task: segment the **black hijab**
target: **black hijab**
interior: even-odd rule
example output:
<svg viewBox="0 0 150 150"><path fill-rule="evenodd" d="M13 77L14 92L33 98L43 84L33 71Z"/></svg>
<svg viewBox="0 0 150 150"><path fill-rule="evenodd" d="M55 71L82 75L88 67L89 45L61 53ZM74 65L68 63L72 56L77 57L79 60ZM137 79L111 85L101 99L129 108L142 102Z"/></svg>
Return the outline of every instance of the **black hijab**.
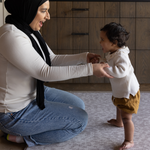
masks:
<svg viewBox="0 0 150 150"><path fill-rule="evenodd" d="M38 45L34 39L31 35L32 34L34 34L38 40L43 51L46 59L46 63L50 66L51 66L51 63L48 50L45 42L41 35L38 31L33 31L31 27L29 25L34 19L37 13L38 7L42 5L43 3L47 1L48 0L6 0L5 2L5 6L6 10L12 15L8 15L5 20L6 23L12 24L25 33L30 39L34 48L39 54L43 59L44 59L43 55ZM44 101L44 82L37 79L37 89L36 102L40 109L44 109L45 108Z"/></svg>

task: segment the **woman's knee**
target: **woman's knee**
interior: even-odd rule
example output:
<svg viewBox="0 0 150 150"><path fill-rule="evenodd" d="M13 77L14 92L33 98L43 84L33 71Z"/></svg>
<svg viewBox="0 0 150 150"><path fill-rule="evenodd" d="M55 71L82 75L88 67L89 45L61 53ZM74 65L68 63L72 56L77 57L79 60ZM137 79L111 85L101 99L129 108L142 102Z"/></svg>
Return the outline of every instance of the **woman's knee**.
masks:
<svg viewBox="0 0 150 150"><path fill-rule="evenodd" d="M45 99L49 101L58 102L72 105L73 106L80 107L78 108L85 109L85 105L82 99L81 99L77 96L73 94L72 93L57 89L48 87L45 86Z"/></svg>
<svg viewBox="0 0 150 150"><path fill-rule="evenodd" d="M86 111L84 110L82 110L82 114L80 114L80 119L82 132L86 127L88 122L88 115Z"/></svg>

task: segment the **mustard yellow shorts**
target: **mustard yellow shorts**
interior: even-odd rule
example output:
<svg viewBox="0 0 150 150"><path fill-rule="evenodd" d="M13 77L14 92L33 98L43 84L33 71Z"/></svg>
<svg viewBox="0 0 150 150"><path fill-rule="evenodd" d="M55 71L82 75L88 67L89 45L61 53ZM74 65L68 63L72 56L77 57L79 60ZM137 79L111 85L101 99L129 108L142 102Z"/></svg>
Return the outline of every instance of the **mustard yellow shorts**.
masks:
<svg viewBox="0 0 150 150"><path fill-rule="evenodd" d="M126 112L131 114L135 113L136 114L138 110L140 101L140 89L135 96L132 96L131 93L129 99L125 98L116 98L112 96L112 100L115 106L116 106L120 109Z"/></svg>

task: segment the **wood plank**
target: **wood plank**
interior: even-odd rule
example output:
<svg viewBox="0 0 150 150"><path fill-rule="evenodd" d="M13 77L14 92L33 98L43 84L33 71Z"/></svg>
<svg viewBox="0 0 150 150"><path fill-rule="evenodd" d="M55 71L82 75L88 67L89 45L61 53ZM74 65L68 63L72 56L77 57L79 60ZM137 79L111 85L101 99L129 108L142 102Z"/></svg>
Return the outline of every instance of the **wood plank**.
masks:
<svg viewBox="0 0 150 150"><path fill-rule="evenodd" d="M135 17L135 2L120 2L120 17Z"/></svg>
<svg viewBox="0 0 150 150"><path fill-rule="evenodd" d="M57 17L72 17L72 2L57 2Z"/></svg>
<svg viewBox="0 0 150 150"><path fill-rule="evenodd" d="M42 30L42 35L46 42L52 50L57 50L57 38L58 40L57 33L57 18L51 18L50 20L45 22L43 27Z"/></svg>
<svg viewBox="0 0 150 150"><path fill-rule="evenodd" d="M149 78L150 74L150 66L149 68L150 62L150 56L149 58L150 54L150 50L142 50L144 49L136 51L136 75L140 83L150 83L150 76Z"/></svg>
<svg viewBox="0 0 150 150"><path fill-rule="evenodd" d="M55 1L50 1L50 9L49 10L51 19L52 17L56 17L56 1L54 2Z"/></svg>
<svg viewBox="0 0 150 150"><path fill-rule="evenodd" d="M150 49L150 18L137 18L136 21L136 49L140 50L143 49L148 49L146 50Z"/></svg>
<svg viewBox="0 0 150 150"><path fill-rule="evenodd" d="M150 2L137 2L136 5L136 17L144 17L142 18L146 17L150 17Z"/></svg>
<svg viewBox="0 0 150 150"><path fill-rule="evenodd" d="M100 17L104 17L104 2L89 2L89 17L96 17L96 18Z"/></svg>
<svg viewBox="0 0 150 150"><path fill-rule="evenodd" d="M109 24L107 23L113 22L120 23L120 22L119 18L111 18L107 17L109 18L104 18L104 25Z"/></svg>
<svg viewBox="0 0 150 150"><path fill-rule="evenodd" d="M105 6L104 4L105 10L105 17L119 17L119 2L105 2Z"/></svg>
<svg viewBox="0 0 150 150"><path fill-rule="evenodd" d="M73 25L72 23L73 27L73 33L89 33L88 26L88 18L73 18ZM75 50L79 49L78 50L80 49L81 50L87 50L88 48L88 41L89 35L72 35L73 41L73 49Z"/></svg>
<svg viewBox="0 0 150 150"><path fill-rule="evenodd" d="M65 50L70 49L68 50L72 49L72 34L71 36L72 32L72 18L57 18L58 20L57 28L58 34L57 32L58 38L58 50L63 50L63 49Z"/></svg>
<svg viewBox="0 0 150 150"><path fill-rule="evenodd" d="M76 2L72 1L72 8L77 8L75 9L84 8L89 8L88 3L89 2ZM88 17L89 11L72 11L73 15L73 17Z"/></svg>

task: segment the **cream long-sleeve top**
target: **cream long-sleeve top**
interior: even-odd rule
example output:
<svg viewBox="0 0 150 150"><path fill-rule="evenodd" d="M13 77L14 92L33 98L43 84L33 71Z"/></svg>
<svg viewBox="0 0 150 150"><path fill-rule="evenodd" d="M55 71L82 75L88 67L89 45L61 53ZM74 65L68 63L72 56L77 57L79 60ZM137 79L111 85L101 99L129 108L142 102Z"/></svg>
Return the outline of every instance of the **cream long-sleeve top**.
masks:
<svg viewBox="0 0 150 150"><path fill-rule="evenodd" d="M119 98L129 98L129 97L131 93L134 97L138 91L140 87L140 86L136 77L134 73L134 69L132 65L128 55L130 51L128 47L123 46L123 47L119 49L114 53L111 54L110 51L106 56L106 60L110 67L105 69L107 73L114 77L115 78L110 79L111 86L112 88L112 93L114 97Z"/></svg>
<svg viewBox="0 0 150 150"><path fill-rule="evenodd" d="M83 53L71 55L55 55L47 45L50 55L51 63L51 67L46 64L46 63L41 57L34 49L30 40L28 36L21 31L17 29L14 25L6 24L0 28L0 112L6 113L9 112L15 112L20 110L26 107L30 102L36 98L36 79L48 82L59 81L75 78L93 75L93 68L91 63L87 63L87 53ZM38 43L39 44L35 36L32 35Z"/></svg>

